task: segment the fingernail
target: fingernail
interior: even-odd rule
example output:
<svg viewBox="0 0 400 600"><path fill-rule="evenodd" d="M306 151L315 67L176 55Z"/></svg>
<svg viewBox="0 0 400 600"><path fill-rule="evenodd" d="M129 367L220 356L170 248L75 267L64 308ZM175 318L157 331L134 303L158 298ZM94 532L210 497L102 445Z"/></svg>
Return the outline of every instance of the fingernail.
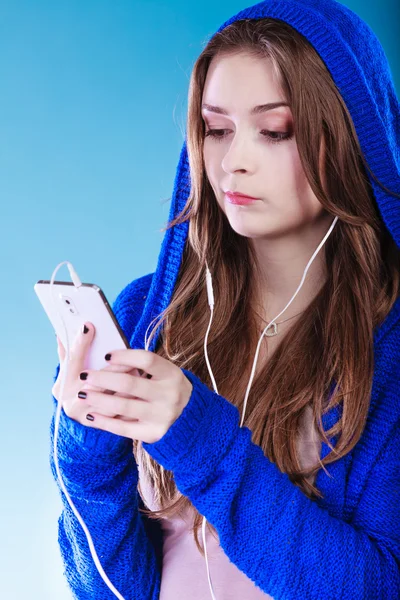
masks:
<svg viewBox="0 0 400 600"><path fill-rule="evenodd" d="M86 325L85 323L82 328L82 333L85 334L89 331L89 329Z"/></svg>
<svg viewBox="0 0 400 600"><path fill-rule="evenodd" d="M89 414L87 414L86 417L86 419L90 421L94 421L94 419L93 415Z"/></svg>
<svg viewBox="0 0 400 600"><path fill-rule="evenodd" d="M87 395L86 392L81 391L79 392L78 393L78 397L84 399L88 396Z"/></svg>
<svg viewBox="0 0 400 600"><path fill-rule="evenodd" d="M109 353L108 352L105 356L105 360L108 361L111 359L111 354Z"/></svg>
<svg viewBox="0 0 400 600"><path fill-rule="evenodd" d="M86 380L88 375L87 372L81 372L80 375L80 379L82 380Z"/></svg>

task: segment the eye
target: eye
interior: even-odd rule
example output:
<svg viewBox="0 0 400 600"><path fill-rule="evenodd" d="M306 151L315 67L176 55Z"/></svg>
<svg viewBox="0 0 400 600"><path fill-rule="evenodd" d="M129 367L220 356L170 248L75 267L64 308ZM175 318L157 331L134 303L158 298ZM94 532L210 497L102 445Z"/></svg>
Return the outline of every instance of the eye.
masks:
<svg viewBox="0 0 400 600"><path fill-rule="evenodd" d="M221 129L217 130L217 129L210 129L205 131L205 137L210 137L214 139L221 139L225 136L219 134L227 130Z"/></svg>
<svg viewBox="0 0 400 600"><path fill-rule="evenodd" d="M261 134L267 139L268 143L279 143L283 141L291 139L294 135L290 132L278 132L265 130L261 130ZM205 137L209 137L217 141L223 140L226 136L225 132L230 130L222 129L210 129L205 131Z"/></svg>

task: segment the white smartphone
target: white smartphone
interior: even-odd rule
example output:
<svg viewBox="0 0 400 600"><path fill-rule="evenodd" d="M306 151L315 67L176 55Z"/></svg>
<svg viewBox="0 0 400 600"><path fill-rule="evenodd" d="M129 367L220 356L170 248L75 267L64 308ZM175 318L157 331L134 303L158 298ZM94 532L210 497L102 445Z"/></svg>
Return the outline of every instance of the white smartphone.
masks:
<svg viewBox="0 0 400 600"><path fill-rule="evenodd" d="M58 311L62 314L67 331L70 349L78 333L85 322L92 322L95 328L95 334L84 361L84 369L100 370L109 364L104 358L105 354L115 349L126 349L131 347L120 326L105 295L99 286L94 284L84 283L78 289L72 282L54 281L53 293L57 304L57 309L53 302L51 293L50 280L39 280L33 287L55 331L65 348L67 346L64 327Z"/></svg>

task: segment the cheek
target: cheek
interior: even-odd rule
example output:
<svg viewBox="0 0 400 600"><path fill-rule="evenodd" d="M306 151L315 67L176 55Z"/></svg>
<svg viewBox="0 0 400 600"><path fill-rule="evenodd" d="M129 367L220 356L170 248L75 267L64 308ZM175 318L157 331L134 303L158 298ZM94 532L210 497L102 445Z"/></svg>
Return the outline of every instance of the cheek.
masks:
<svg viewBox="0 0 400 600"><path fill-rule="evenodd" d="M315 195L310 185L303 172L297 178L298 185L296 195L296 201L300 215L307 220L313 220L318 217L324 212L324 208Z"/></svg>
<svg viewBox="0 0 400 600"><path fill-rule="evenodd" d="M310 196L311 190L310 186L305 174L299 158L298 153L294 158L292 170L292 184L299 198L306 200Z"/></svg>
<svg viewBox="0 0 400 600"><path fill-rule="evenodd" d="M221 159L218 163L218 157L214 155L217 154L216 153L208 149L203 151L203 156L205 171L207 177L211 186L218 198L217 189L220 183L221 179Z"/></svg>
<svg viewBox="0 0 400 600"><path fill-rule="evenodd" d="M211 144L206 144L203 148L203 158L207 174L213 175L214 170L214 175L217 168L217 164L220 164L221 160L217 150L210 145Z"/></svg>
<svg viewBox="0 0 400 600"><path fill-rule="evenodd" d="M298 203L308 214L315 214L322 209L322 206L312 190L308 180L303 169L297 149L296 145L290 155L290 161L291 165L288 171L288 175L286 179L286 185L290 185L293 196L297 198Z"/></svg>
<svg viewBox="0 0 400 600"><path fill-rule="evenodd" d="M269 167L265 175L265 182L266 196L271 199L271 207L278 211L280 218L284 218L287 222L296 223L311 221L318 217L324 210L318 199L316 198L306 177L301 163L296 144L288 144L284 151L269 157ZM284 197L285 201L281 202Z"/></svg>
<svg viewBox="0 0 400 600"><path fill-rule="evenodd" d="M278 160L277 169L279 169L282 183L293 188L302 189L307 181L303 170L298 152L296 143L289 143L286 145L285 152L280 153Z"/></svg>

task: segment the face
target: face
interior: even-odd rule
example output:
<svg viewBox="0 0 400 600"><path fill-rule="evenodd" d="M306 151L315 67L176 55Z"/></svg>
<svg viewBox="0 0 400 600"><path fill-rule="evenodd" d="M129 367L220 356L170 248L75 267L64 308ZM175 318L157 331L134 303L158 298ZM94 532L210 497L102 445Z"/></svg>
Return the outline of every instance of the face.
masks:
<svg viewBox="0 0 400 600"><path fill-rule="evenodd" d="M293 131L293 121L290 107L284 106L251 112L254 107L271 103L285 102L270 60L258 58L243 53L215 57L209 66L202 99L202 114L205 124L206 135L203 150L206 172L218 203L233 229L240 235L255 239L272 239L300 233L322 219L327 213L313 193L302 168ZM230 203L225 195L226 191L237 191L260 199L248 205L237 205ZM228 114L221 114L205 108L204 104L222 108Z"/></svg>

